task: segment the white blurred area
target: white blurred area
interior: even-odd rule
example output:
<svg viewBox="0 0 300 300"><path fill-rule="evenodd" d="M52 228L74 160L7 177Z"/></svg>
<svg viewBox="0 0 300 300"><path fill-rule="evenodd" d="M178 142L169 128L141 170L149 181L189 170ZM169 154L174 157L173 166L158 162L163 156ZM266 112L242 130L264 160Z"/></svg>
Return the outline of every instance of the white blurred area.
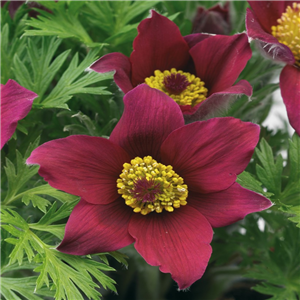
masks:
<svg viewBox="0 0 300 300"><path fill-rule="evenodd" d="M274 101L268 116L264 122L261 124L266 127L267 127L276 131L279 129L284 129L286 125L285 126L285 122L287 123L289 135L292 136L294 132L294 129L290 126L287 115L286 109L281 96L280 89L278 89L273 93L274 95L273 101ZM280 78L276 78L278 79L273 81L278 83L279 79Z"/></svg>

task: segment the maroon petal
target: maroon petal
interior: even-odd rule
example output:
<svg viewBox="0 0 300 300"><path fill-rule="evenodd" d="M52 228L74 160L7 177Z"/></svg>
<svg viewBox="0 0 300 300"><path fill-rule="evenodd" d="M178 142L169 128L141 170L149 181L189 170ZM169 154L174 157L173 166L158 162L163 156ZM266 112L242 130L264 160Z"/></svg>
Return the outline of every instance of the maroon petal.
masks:
<svg viewBox="0 0 300 300"><path fill-rule="evenodd" d="M246 17L246 23L247 33L250 39L258 40L258 46L262 52L263 55L270 59L281 62L284 62L288 64L294 64L295 60L293 54L290 49L290 48L285 45L280 43L276 38L262 28L254 13L248 7ZM265 2L263 1L257 1L260 2Z"/></svg>
<svg viewBox="0 0 300 300"><path fill-rule="evenodd" d="M285 66L280 75L280 84L281 94L286 107L290 124L294 128L298 135L300 135L300 69L299 67L287 65Z"/></svg>
<svg viewBox="0 0 300 300"><path fill-rule="evenodd" d="M40 146L32 152L27 161L28 164L36 164L40 165L39 174L53 187L64 191L68 193L83 197L86 201L95 204L106 204L116 200L119 196L117 190L116 181L122 171L124 163L131 161L128 155L122 148L108 140L103 138L77 135L48 142Z"/></svg>
<svg viewBox="0 0 300 300"><path fill-rule="evenodd" d="M205 86L208 88L209 95L225 90L234 84L239 75L246 65L252 54L248 41L247 34L237 34L232 36L223 36L219 35L213 36L204 40L193 47L190 52L195 64L197 76L201 78L201 80L205 82Z"/></svg>
<svg viewBox="0 0 300 300"><path fill-rule="evenodd" d="M273 204L268 199L258 194L246 189L242 188L238 183L234 183L232 186L225 190L217 193L202 194L191 192L188 198L188 204L197 209L200 213L204 215L213 227L220 227L229 225L244 218L247 214L260 211L268 208Z"/></svg>
<svg viewBox="0 0 300 300"><path fill-rule="evenodd" d="M288 2L292 3L294 1L248 1L258 21L262 27L265 32L271 33L271 28L272 26L277 24L277 19L281 17L282 14L285 10Z"/></svg>
<svg viewBox="0 0 300 300"><path fill-rule="evenodd" d="M195 121L208 119L210 118L217 117L223 114L229 107L232 103L238 99L243 95L252 96L252 86L246 80L242 80L233 86L232 86L221 92L215 93L210 96L197 106L195 106L196 110L192 111L183 112L186 123L190 123Z"/></svg>
<svg viewBox="0 0 300 300"><path fill-rule="evenodd" d="M203 33L193 33L195 34L191 34L183 37L188 44L189 48L191 48L197 44L198 43L212 36L211 34Z"/></svg>
<svg viewBox="0 0 300 300"><path fill-rule="evenodd" d="M132 84L130 80L131 74L131 65L128 57L120 53L110 53L102 57L91 65L89 68L99 73L104 73L112 71L115 71L114 80L121 90L126 93L133 88Z"/></svg>
<svg viewBox="0 0 300 300"><path fill-rule="evenodd" d="M145 84L142 84L135 88L124 96L124 111L123 115L111 134L110 139L112 142L118 144L126 150L133 158L137 156L143 157L144 156L150 155L157 159L160 157L159 150L162 143L169 134L174 130L184 125L184 120L180 109L175 101L161 91L151 88Z"/></svg>
<svg viewBox="0 0 300 300"><path fill-rule="evenodd" d="M188 287L202 276L207 266L212 251L209 243L211 242L213 233L210 225L206 219L195 209L187 205L171 213L165 212L160 214L152 213L146 216L139 214L133 215L129 225L129 233L136 239L135 247L148 264L160 267L160 271L164 273L171 273L172 278L177 282L180 289L184 289Z"/></svg>
<svg viewBox="0 0 300 300"><path fill-rule="evenodd" d="M32 106L32 102L38 95L31 91L21 86L15 81L10 79L5 85L1 85L1 150L4 145L10 138L13 134L17 126L17 122L25 117L29 112Z"/></svg>
<svg viewBox="0 0 300 300"><path fill-rule="evenodd" d="M201 193L208 193L217 192L228 188L235 182L237 174L241 173L245 169L249 162L259 139L259 126L230 117L226 118L217 118L206 121L197 122L187 125L172 132L164 142L161 148L161 161L165 164L172 165L176 173L183 177L184 181L187 185L189 190Z"/></svg>
<svg viewBox="0 0 300 300"><path fill-rule="evenodd" d="M167 18L159 14L152 10L151 13L151 17L144 20L138 25L138 35L135 39L133 45L133 51L130 57L130 60L132 64L132 80L133 86L144 82L146 77L152 76L155 70L161 70L159 71L169 70L172 68L183 69L189 60L190 56L188 52L189 48L181 34L178 27L171 21Z"/></svg>
<svg viewBox="0 0 300 300"><path fill-rule="evenodd" d="M124 201L121 198L107 205L97 205L91 204L81 199L79 203L74 208L70 216L66 226L64 239L57 249L62 252L75 255L84 255L118 250L134 242L134 240L128 233L128 224L133 213L131 208L125 205Z"/></svg>

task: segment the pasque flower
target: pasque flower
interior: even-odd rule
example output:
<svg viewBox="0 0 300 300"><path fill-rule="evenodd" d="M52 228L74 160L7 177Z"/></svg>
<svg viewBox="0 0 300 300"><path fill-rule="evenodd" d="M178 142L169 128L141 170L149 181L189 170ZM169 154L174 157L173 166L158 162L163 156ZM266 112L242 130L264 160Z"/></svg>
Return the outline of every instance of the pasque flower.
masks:
<svg viewBox="0 0 300 300"><path fill-rule="evenodd" d="M252 94L252 89L248 81L242 80L233 85L251 57L251 51L246 34L238 34L231 36L218 35L214 36L199 33L186 36L182 36L177 26L167 18L153 11L151 17L144 20L138 25L138 34L133 43L133 51L129 58L120 53L111 53L104 56L90 66L92 70L101 73L115 70L114 79L121 90L126 93L139 84L145 83L154 88L161 90L175 100L180 106L188 121L193 114L192 120L207 118L219 113L221 109L228 106L229 102L238 95L245 94L249 96Z"/></svg>
<svg viewBox="0 0 300 300"><path fill-rule="evenodd" d="M229 10L229 2L226 2L223 7L219 4L213 6L207 9L201 6L197 8L197 12L194 18L192 25L192 33L200 33L225 34L229 34L231 29Z"/></svg>
<svg viewBox="0 0 300 300"><path fill-rule="evenodd" d="M15 81L10 79L5 85L1 85L1 150L4 145L10 138L13 134L17 126L17 122L25 117L29 112L32 106L32 102L38 95L31 91L21 86Z"/></svg>
<svg viewBox="0 0 300 300"><path fill-rule="evenodd" d="M259 127L251 123L246 123L234 118L219 118L196 122L186 125L178 105L168 96L162 92L142 84L126 94L124 98L124 113L109 139L79 135L47 142L33 151L26 163L40 165L39 173L51 186L81 197L80 201L74 209L67 223L64 238L57 250L71 254L82 255L116 250L135 242L135 248L150 265L159 266L162 272L170 273L181 289L186 288L202 276L208 263L211 253L212 227L226 226L243 218L246 214L268 208L271 204L269 200L258 194L243 188L235 182L237 175L245 169L252 155L259 138Z"/></svg>
<svg viewBox="0 0 300 300"><path fill-rule="evenodd" d="M280 84L281 94L286 107L290 124L300 136L300 1L248 1L252 9L247 9L246 23L247 33L250 38L258 41L258 45L262 49L263 53L275 61L282 62L286 64L280 75Z"/></svg>

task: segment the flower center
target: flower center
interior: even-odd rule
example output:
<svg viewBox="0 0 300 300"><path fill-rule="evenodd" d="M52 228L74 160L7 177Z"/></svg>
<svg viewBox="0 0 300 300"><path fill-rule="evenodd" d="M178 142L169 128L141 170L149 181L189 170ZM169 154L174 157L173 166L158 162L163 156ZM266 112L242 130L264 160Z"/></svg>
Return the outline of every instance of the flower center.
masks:
<svg viewBox="0 0 300 300"><path fill-rule="evenodd" d="M174 101L180 105L189 105L193 107L201 102L206 99L207 94L208 90L204 86L204 82L199 78L194 75L187 72L179 71L172 67L171 71L167 70L163 72L156 70L154 72L154 76L148 77L145 79L145 83L151 87L160 90L170 96Z"/></svg>
<svg viewBox="0 0 300 300"><path fill-rule="evenodd" d="M124 169L117 180L118 193L121 194L128 206L132 207L134 212L146 215L154 211L160 213L164 210L171 212L175 210L173 209L187 204L188 189L183 180L179 175L175 173L172 166L159 163L150 156L147 156L143 158L137 157L131 160L131 162L123 165Z"/></svg>
<svg viewBox="0 0 300 300"><path fill-rule="evenodd" d="M296 61L296 65L300 66L300 3L298 4L294 2L292 7L287 5L286 12L282 14L281 18L277 20L278 24L277 26L272 26L271 28L273 36L277 38L280 43L284 44L290 48L294 56Z"/></svg>

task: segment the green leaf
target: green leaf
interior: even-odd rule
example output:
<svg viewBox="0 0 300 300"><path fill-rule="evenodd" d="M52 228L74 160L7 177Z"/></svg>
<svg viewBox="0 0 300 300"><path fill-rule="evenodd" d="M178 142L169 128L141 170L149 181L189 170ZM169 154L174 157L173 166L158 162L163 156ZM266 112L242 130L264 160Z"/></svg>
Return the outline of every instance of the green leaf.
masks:
<svg viewBox="0 0 300 300"><path fill-rule="evenodd" d="M263 294L272 295L271 300L290 300L294 299L297 300L300 295L300 246L299 242L300 234L300 230L288 223L283 230L283 237L276 237L274 244L272 248L261 262L261 263L254 265L252 270L246 276L254 279L263 280L261 283L253 288Z"/></svg>
<svg viewBox="0 0 300 300"><path fill-rule="evenodd" d="M262 165L256 165L256 169L257 175L259 179L267 189L267 191L274 194L276 198L280 198L281 188L281 178L283 167L283 160L281 155L278 155L276 162L274 161L272 149L264 139L262 139L259 145L260 151L257 147L255 152L261 164Z"/></svg>
<svg viewBox="0 0 300 300"><path fill-rule="evenodd" d="M24 255L26 254L28 261L31 262L35 255L33 249L41 251L41 246L38 241L29 229L29 226L25 220L18 214L14 211L9 209L1 209L1 222L9 225L0 225L12 235L17 238L9 238L5 239L5 241L16 246L14 248L9 256L10 258L10 265L17 261L21 265L23 261Z"/></svg>
<svg viewBox="0 0 300 300"><path fill-rule="evenodd" d="M24 87L37 93L39 97L34 100L34 105L43 101L44 95L49 87L54 77L65 61L70 52L70 50L65 51L56 57L55 56L57 49L62 41L55 38L41 37L43 38L24 38L27 42L27 55L22 61L17 53L14 57L13 70L17 80Z"/></svg>
<svg viewBox="0 0 300 300"><path fill-rule="evenodd" d="M35 294L35 286L37 277L35 276L29 276L31 277L16 278L2 277L1 280L1 292L5 299L8 300L20 300L24 298L30 300L41 300L45 299L39 296ZM21 298L17 295L22 295L22 298Z"/></svg>
<svg viewBox="0 0 300 300"><path fill-rule="evenodd" d="M245 188L261 194L267 197L270 197L274 194L266 192L265 192L262 187L262 183L255 179L252 174L251 174L246 171L244 171L244 172L238 175L237 181L241 186Z"/></svg>
<svg viewBox="0 0 300 300"><path fill-rule="evenodd" d="M16 163L14 164L6 157L6 165L4 168L7 177L8 185L8 190L5 198L2 204L7 205L12 202L18 198L17 194L24 185L31 179L33 175L37 174L39 166L30 166L26 165L26 160L29 156L32 151L38 146L39 142L39 137L34 142L30 144L23 158L18 150L16 150Z"/></svg>
<svg viewBox="0 0 300 300"><path fill-rule="evenodd" d="M292 205L298 205L300 202L300 137L295 133L293 136L291 141L289 141L289 154L288 158L289 162L288 166L289 173L288 182L283 191L281 196L283 204Z"/></svg>
<svg viewBox="0 0 300 300"><path fill-rule="evenodd" d="M112 79L112 73L107 73L101 74L94 72L86 73L83 77L81 75L96 59L97 50L91 50L80 64L78 64L78 53L74 56L68 68L61 77L58 83L47 97L42 102L42 106L45 108L57 107L58 108L68 108L66 102L71 99L73 95L78 94L84 93L102 95L110 95L111 93L105 90L105 87L88 87L89 85L94 84L107 79Z"/></svg>
<svg viewBox="0 0 300 300"><path fill-rule="evenodd" d="M69 1L71 2L59 2L59 1L54 4L52 3L51 7L52 13L41 10L35 9L41 14L36 18L31 18L26 24L38 30L25 30L25 36L56 36L59 38L75 38L89 47L101 47L105 44L101 43L94 43L82 24L81 23L78 18L79 10L78 4L80 6L84 5L84 3Z"/></svg>
<svg viewBox="0 0 300 300"><path fill-rule="evenodd" d="M22 39L18 36L20 30L24 30L24 21L26 17L24 17L18 24L16 30L12 32L12 27L9 27L9 24L5 24L2 28L1 33L1 83L4 84L10 79L15 79L14 73L12 69L13 63L13 59L14 55L22 56L25 50L26 43L26 39ZM13 33L13 36L10 40L10 35Z"/></svg>
<svg viewBox="0 0 300 300"><path fill-rule="evenodd" d="M86 295L89 299L100 299L101 294L98 291L99 285L93 281L93 277L106 289L108 288L116 292L113 280L103 273L103 271L114 271L114 269L105 264L98 262L86 257L74 256L58 252L51 246L44 243L30 228L40 230L36 224L28 225L24 219L15 211L8 209L2 210L1 218L3 228L10 233L13 237L5 239L5 241L15 246L10 256L10 264L17 262L22 265L25 253L29 262L34 258L34 263L39 265L33 270L40 273L36 281L36 286L37 294L44 285L55 290L55 299L59 300L64 299L84 299L82 293ZM6 295L13 295L13 293L8 290ZM52 215L54 220L56 216Z"/></svg>

